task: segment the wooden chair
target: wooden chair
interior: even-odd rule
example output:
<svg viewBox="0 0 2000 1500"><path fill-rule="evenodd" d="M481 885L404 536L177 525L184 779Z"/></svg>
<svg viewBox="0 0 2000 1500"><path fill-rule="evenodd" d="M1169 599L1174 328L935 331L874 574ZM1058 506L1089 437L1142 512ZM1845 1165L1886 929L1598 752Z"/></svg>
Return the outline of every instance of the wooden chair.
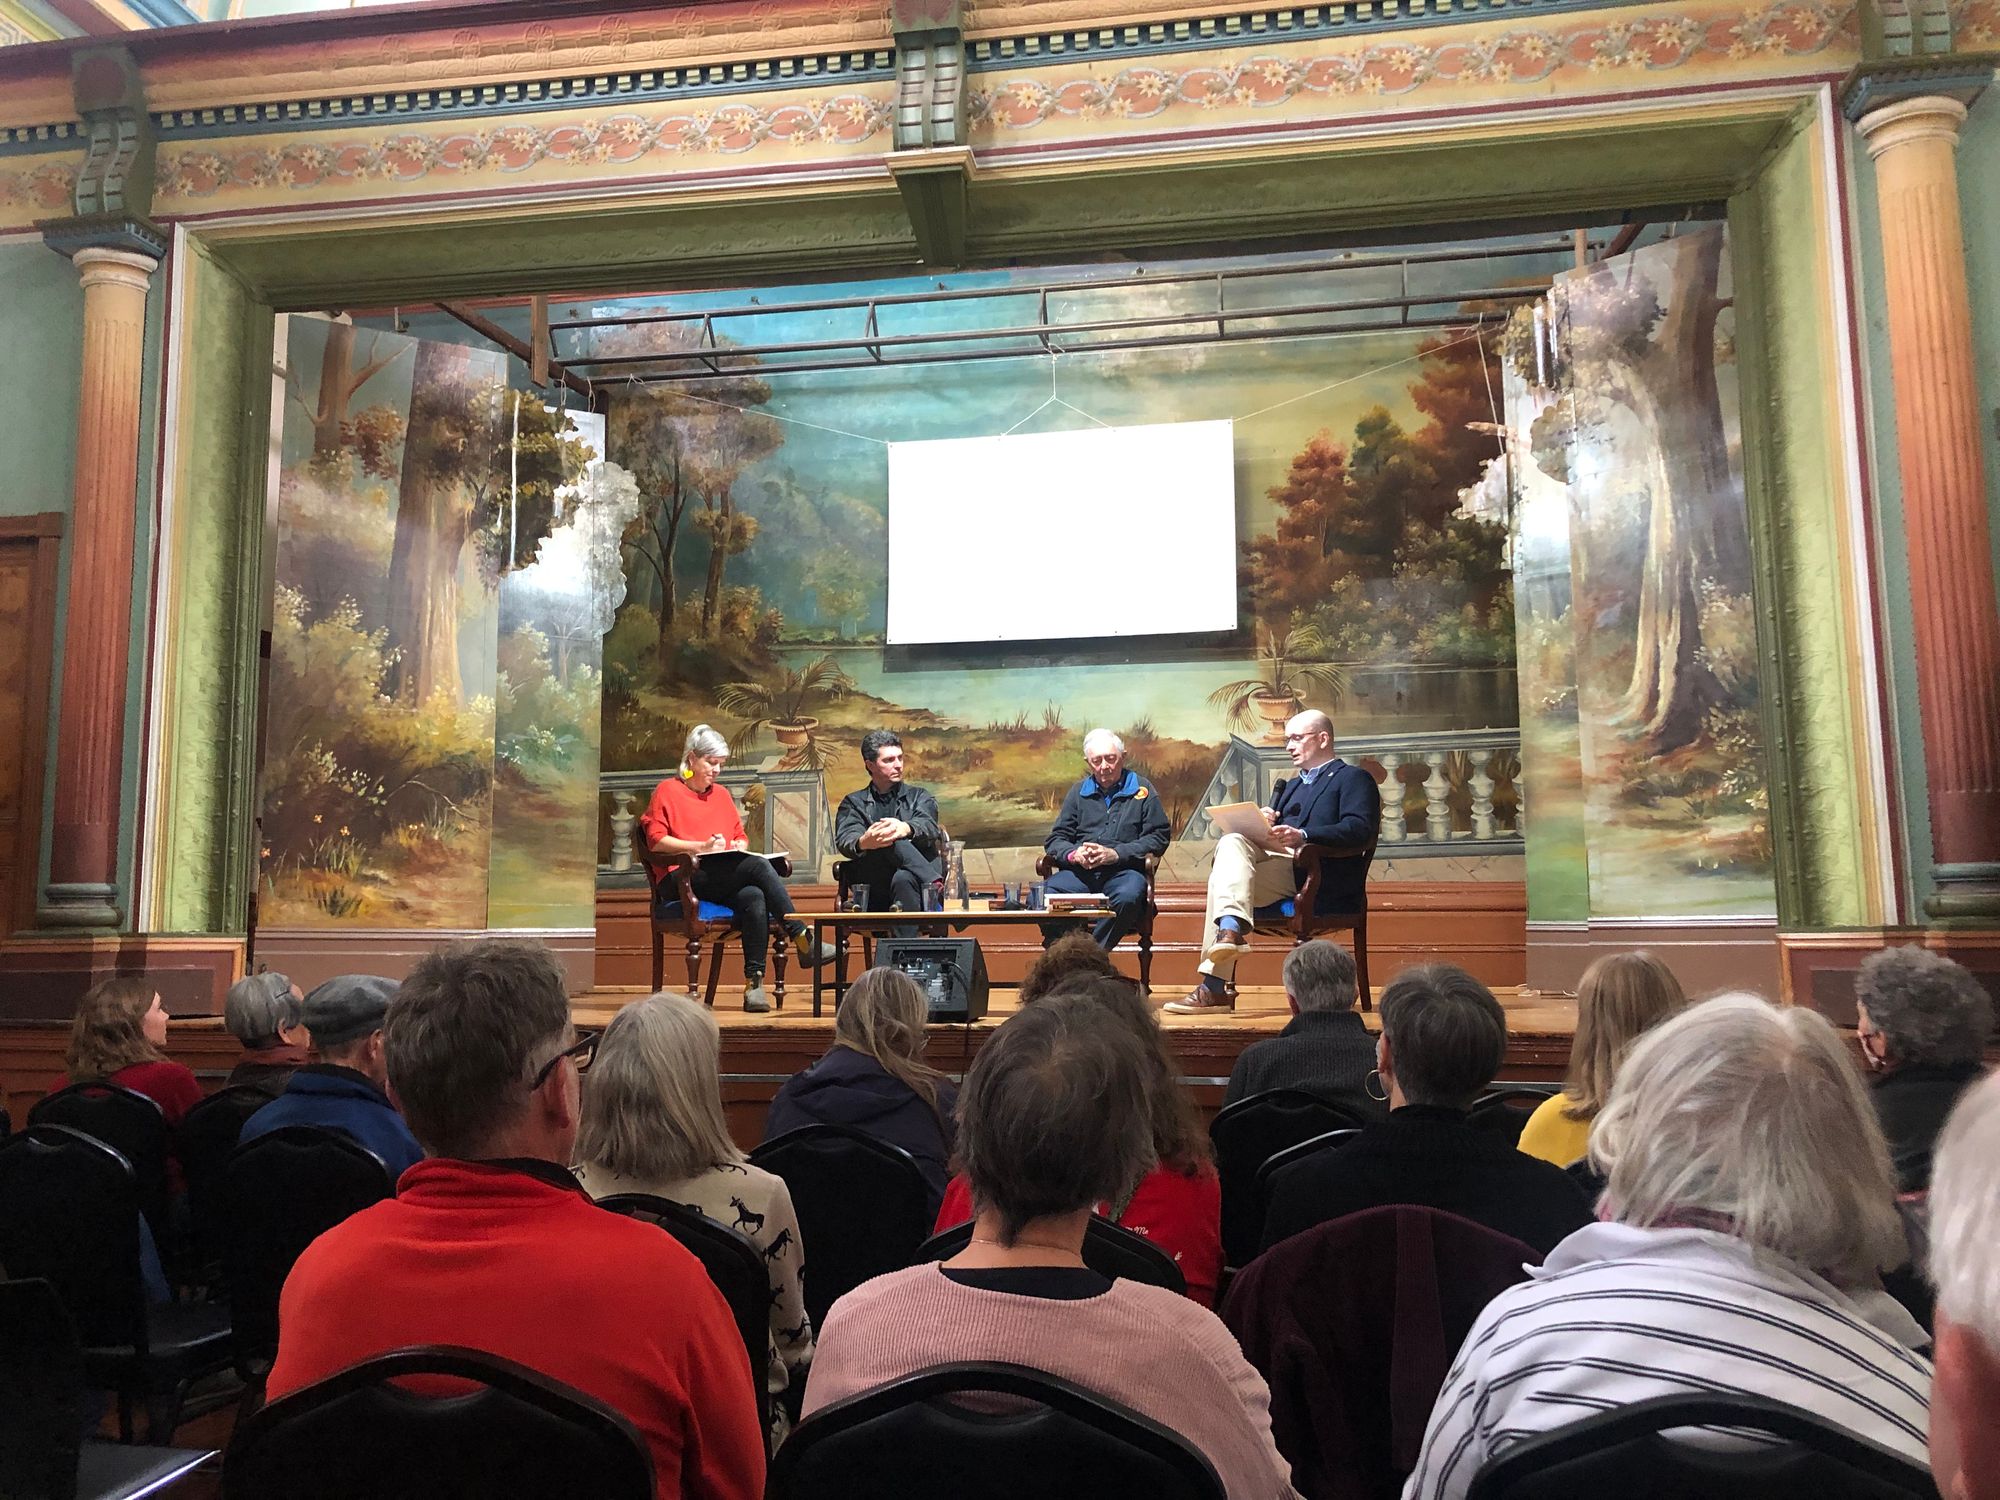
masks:
<svg viewBox="0 0 2000 1500"><path fill-rule="evenodd" d="M1302 846L1296 856L1297 888L1295 896L1256 910L1255 927L1292 935L1294 947L1316 937L1341 932L1351 933L1350 944L1356 967L1357 997L1361 1011L1373 1011L1367 951L1366 876L1376 854L1376 842L1373 838L1364 846L1341 847L1309 843ZM1325 860L1364 858L1364 897L1362 911L1348 913L1316 911Z"/></svg>
<svg viewBox="0 0 2000 1500"><path fill-rule="evenodd" d="M712 942L707 978L702 995L705 1004L712 1009L719 980L723 949L729 937L738 931L736 913L732 907L698 899L691 888L696 861L688 856L661 856L648 851L641 856L649 885L649 922L652 940L651 980L654 991L664 989L665 939L670 934L683 937L690 995L701 985L701 952L705 938ZM784 1006L789 940L782 923L774 919L770 931L773 996L778 1009ZM792 874L788 856L777 856L771 861L782 878ZM663 908L662 887L672 895Z"/></svg>
<svg viewBox="0 0 2000 1500"><path fill-rule="evenodd" d="M1138 947L1140 984L1142 991L1150 991L1150 972L1154 934L1154 925L1158 912L1156 896L1156 875L1160 857L1150 854L1143 857L1142 868L1146 882L1144 907L1136 934ZM1037 876L1044 881L1064 867L1045 853L1037 858L1034 869Z"/></svg>
<svg viewBox="0 0 2000 1500"><path fill-rule="evenodd" d="M836 887L836 910L848 910L851 889L857 882L853 870L854 861L840 860L833 864L832 873ZM941 823L938 843L938 857L940 868L949 871L953 842ZM874 934L863 928L858 934L861 941L864 968L872 967Z"/></svg>

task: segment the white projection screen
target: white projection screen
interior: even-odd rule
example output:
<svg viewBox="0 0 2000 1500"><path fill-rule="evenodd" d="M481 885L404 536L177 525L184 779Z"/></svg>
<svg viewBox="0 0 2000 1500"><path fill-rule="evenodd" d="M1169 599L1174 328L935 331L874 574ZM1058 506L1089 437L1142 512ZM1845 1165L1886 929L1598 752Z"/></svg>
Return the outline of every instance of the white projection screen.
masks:
<svg viewBox="0 0 2000 1500"><path fill-rule="evenodd" d="M1232 422L1220 420L889 444L887 642L896 645L1149 635L1234 630L1238 618Z"/></svg>

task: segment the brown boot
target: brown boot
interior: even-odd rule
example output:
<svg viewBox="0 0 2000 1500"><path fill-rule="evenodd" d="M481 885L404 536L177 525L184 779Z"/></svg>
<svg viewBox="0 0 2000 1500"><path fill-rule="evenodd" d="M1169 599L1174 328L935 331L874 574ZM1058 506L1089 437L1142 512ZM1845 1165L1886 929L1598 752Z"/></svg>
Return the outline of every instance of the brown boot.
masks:
<svg viewBox="0 0 2000 1500"><path fill-rule="evenodd" d="M1177 1014L1216 1014L1233 1012L1237 994L1236 985L1228 982L1220 994L1204 984L1199 984L1183 999L1167 1003L1162 1009Z"/></svg>

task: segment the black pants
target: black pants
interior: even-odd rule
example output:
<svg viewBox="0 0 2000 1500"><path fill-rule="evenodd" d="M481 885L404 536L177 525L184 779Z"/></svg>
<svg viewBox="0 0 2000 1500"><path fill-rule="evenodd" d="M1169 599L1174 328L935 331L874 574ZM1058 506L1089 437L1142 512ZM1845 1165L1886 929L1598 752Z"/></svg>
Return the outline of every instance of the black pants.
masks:
<svg viewBox="0 0 2000 1500"><path fill-rule="evenodd" d="M880 849L864 852L848 862L847 879L850 884L866 884L869 888L868 911L886 911L896 908L917 913L923 912L925 891L943 874L939 862L927 856L909 839L901 839Z"/></svg>
<svg viewBox="0 0 2000 1500"><path fill-rule="evenodd" d="M742 943L745 975L763 975L770 947L770 931L772 922L784 923L794 909L785 884L768 859L737 852L707 855L698 862L692 884L696 898L728 906L735 910Z"/></svg>

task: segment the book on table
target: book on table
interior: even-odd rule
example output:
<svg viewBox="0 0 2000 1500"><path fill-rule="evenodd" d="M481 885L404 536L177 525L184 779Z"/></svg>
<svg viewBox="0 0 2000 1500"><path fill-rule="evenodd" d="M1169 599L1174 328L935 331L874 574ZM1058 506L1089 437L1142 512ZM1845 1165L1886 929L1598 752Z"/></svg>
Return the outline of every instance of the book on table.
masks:
<svg viewBox="0 0 2000 1500"><path fill-rule="evenodd" d="M694 857L698 860L724 854L743 854L769 860L774 863L789 862L791 857L788 851L780 850L769 851L726 849L722 850L703 850L695 852Z"/></svg>

